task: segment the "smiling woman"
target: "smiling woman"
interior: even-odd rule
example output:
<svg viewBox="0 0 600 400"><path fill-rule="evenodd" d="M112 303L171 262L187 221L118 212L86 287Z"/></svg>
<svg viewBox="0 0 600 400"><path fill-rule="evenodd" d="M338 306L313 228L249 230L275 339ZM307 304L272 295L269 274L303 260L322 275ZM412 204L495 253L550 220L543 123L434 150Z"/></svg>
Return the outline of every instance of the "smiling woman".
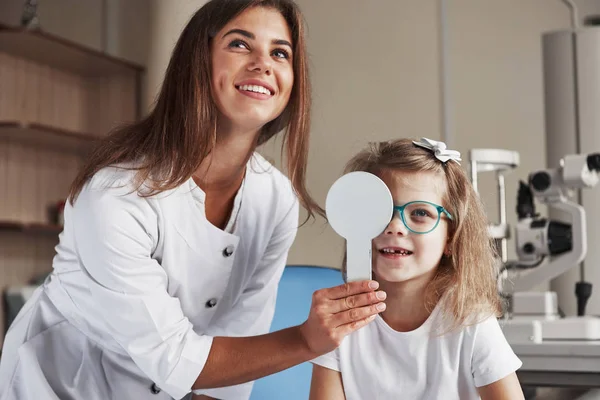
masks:
<svg viewBox="0 0 600 400"><path fill-rule="evenodd" d="M308 319L301 325L269 333L279 281L298 227L299 203L312 215L323 212L306 191L305 177L310 119L310 93L302 17L292 0L210 0L191 18L176 44L154 109L140 122L120 127L99 144L73 184L51 275L26 304L7 333L0 363L0 398L4 400L141 398L180 399L194 392L206 398L248 399L253 380L302 363L334 349L346 335L373 321L379 302L374 281L357 282L315 292ZM256 147L282 131L287 164L287 177L255 152Z"/></svg>

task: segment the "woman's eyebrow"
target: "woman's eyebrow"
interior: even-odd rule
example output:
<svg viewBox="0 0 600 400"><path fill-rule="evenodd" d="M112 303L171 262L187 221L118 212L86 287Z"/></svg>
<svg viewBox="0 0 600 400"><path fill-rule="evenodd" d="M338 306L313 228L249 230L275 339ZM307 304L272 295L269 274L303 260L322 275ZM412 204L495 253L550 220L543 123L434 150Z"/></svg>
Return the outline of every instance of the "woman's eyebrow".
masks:
<svg viewBox="0 0 600 400"><path fill-rule="evenodd" d="M243 29L235 28L228 31L228 32L223 35L223 38L231 34L236 34L236 33L246 37L250 39L255 39L255 35L252 33Z"/></svg>
<svg viewBox="0 0 600 400"><path fill-rule="evenodd" d="M246 30L237 28L235 28L228 31L228 32L223 35L223 38L231 34L236 34L236 33L253 40L256 38L254 34ZM292 50L292 46L290 42L286 40L282 39L273 39L272 42L273 44L280 45L288 46Z"/></svg>

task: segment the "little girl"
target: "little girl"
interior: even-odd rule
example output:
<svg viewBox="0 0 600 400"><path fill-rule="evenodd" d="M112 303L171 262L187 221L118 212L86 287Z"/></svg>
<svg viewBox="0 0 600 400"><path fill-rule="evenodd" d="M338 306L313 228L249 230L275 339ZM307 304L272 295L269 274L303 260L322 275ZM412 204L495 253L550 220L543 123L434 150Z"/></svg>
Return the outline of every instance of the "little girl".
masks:
<svg viewBox="0 0 600 400"><path fill-rule="evenodd" d="M447 149L444 143L426 139L419 141L402 139L372 145L355 156L347 165L346 172L365 171L377 175L388 186L394 201L394 214L387 228L373 240L373 275L386 295L386 309L370 324L346 337L337 349L312 361L314 365L310 396L310 400L331 400L402 399L417 400L524 399L515 371L522 365L503 336L497 317L502 310L496 284L496 271L493 245L487 234L487 219L481 203L459 163L460 153Z"/></svg>

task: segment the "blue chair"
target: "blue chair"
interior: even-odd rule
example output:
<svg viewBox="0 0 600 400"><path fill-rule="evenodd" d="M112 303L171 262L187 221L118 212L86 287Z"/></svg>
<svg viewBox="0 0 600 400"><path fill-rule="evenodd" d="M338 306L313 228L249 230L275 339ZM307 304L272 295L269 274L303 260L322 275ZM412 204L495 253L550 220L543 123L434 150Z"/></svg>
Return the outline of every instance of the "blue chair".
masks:
<svg viewBox="0 0 600 400"><path fill-rule="evenodd" d="M343 281L340 271L332 268L309 266L286 266L279 287L275 312L271 330L274 331L300 324L305 321L308 315L312 299L313 292L319 289L341 285ZM307 400L309 395L312 367L311 363L307 362L261 379L255 382L250 400L269 400L274 399L297 400Z"/></svg>

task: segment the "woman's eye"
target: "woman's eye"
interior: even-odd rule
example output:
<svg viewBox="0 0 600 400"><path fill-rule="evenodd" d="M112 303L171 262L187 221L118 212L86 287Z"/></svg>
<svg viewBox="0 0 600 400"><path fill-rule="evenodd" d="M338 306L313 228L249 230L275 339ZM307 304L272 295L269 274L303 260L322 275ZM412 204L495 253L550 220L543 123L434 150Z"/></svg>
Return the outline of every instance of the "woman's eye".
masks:
<svg viewBox="0 0 600 400"><path fill-rule="evenodd" d="M248 49L250 47L244 41L237 39L235 40L233 40L227 47L234 48Z"/></svg>
<svg viewBox="0 0 600 400"><path fill-rule="evenodd" d="M281 49L277 49L272 52L272 55L278 58L287 59L289 59L289 53L285 50Z"/></svg>

